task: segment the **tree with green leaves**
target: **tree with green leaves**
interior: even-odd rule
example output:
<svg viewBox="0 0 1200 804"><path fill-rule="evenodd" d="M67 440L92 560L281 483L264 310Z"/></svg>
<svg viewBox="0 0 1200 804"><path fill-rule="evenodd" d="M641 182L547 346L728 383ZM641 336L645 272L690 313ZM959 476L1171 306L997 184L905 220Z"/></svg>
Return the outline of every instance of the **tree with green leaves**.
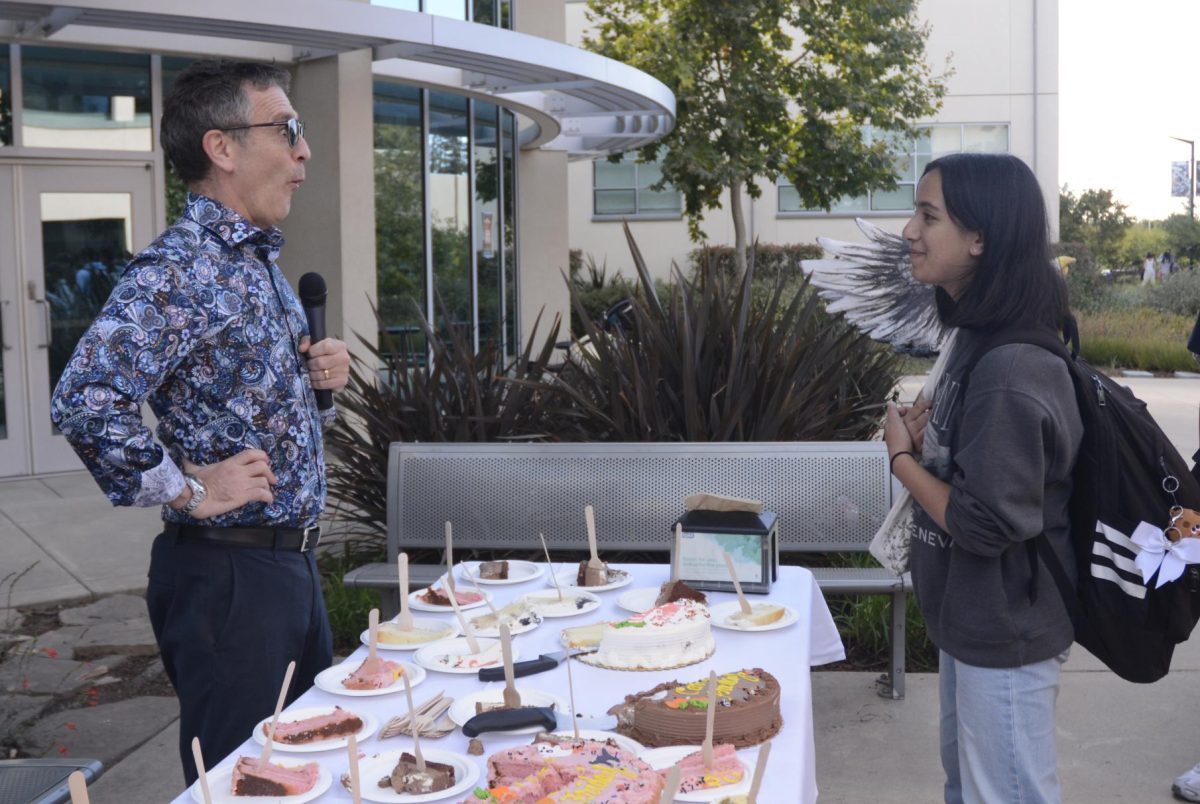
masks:
<svg viewBox="0 0 1200 804"><path fill-rule="evenodd" d="M1177 259L1185 260L1189 265L1200 261L1200 222L1187 214L1176 214L1168 217L1163 224L1166 235L1167 242Z"/></svg>
<svg viewBox="0 0 1200 804"><path fill-rule="evenodd" d="M1105 189L1089 189L1076 197L1065 184L1060 194L1059 237L1061 242L1077 242L1087 245L1100 265L1107 267L1118 267L1121 263L1121 246L1126 230L1134 221L1125 213L1126 205L1116 200L1112 191Z"/></svg>
<svg viewBox="0 0 1200 804"><path fill-rule="evenodd" d="M742 195L761 196L760 180L788 179L806 207L829 209L839 198L895 187L895 143L915 136L913 121L936 113L944 93L944 73L937 76L923 60L928 27L916 21L917 0L588 0L588 14L595 30L585 41L586 47L654 75L676 95L676 127L667 138L639 150L641 161L654 161L663 150L662 179L654 189L672 185L682 193L692 239L703 239L700 222L704 209L720 208L722 191L727 190L734 225L737 268L746 270L746 228L742 210ZM864 137L867 125L884 136Z"/></svg>

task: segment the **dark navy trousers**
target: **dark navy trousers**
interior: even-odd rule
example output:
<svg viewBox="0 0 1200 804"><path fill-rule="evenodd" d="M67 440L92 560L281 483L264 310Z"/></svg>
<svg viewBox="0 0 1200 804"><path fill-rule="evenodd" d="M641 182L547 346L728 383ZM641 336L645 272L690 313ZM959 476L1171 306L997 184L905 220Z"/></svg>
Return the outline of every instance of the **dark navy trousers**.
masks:
<svg viewBox="0 0 1200 804"><path fill-rule="evenodd" d="M215 545L160 534L154 542L146 596L150 618L167 673L181 701L180 753L186 781L190 786L197 778L190 742L199 736L206 768L210 768L249 738L256 723L272 714L289 661L297 663L287 700L288 704L311 686L317 673L332 664L332 638L313 553Z"/></svg>

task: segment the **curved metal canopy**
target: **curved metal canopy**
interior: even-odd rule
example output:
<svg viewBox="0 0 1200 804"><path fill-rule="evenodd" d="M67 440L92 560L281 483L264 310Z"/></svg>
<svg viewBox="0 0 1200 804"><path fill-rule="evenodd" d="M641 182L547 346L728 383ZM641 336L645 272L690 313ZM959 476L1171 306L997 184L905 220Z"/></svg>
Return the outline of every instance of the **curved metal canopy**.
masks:
<svg viewBox="0 0 1200 804"><path fill-rule="evenodd" d="M374 72L418 85L485 99L525 116L533 123L521 133L521 147L566 151L571 158L591 158L634 149L663 138L675 125L675 98L667 87L647 74L619 62L565 44L499 28L425 14L337 0L254 0L206 0L201 4L187 0L23 0L19 2L0 1L0 36L22 41L87 42L89 30L108 29L102 43L146 49L145 31L163 35L265 43L275 46L274 57L282 61L297 61L368 48L373 51Z"/></svg>

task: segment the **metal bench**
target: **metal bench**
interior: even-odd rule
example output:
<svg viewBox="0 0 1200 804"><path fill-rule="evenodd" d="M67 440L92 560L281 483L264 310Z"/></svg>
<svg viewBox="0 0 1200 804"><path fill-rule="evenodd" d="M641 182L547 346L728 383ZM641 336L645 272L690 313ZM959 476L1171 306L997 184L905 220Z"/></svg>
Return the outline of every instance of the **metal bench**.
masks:
<svg viewBox="0 0 1200 804"><path fill-rule="evenodd" d="M551 551L585 549L584 505L595 506L598 540L603 550L670 550L670 526L684 511L683 496L700 491L758 499L779 516L780 553L863 552L892 503L893 489L885 447L881 442L742 442L734 443L574 443L534 444L392 443L389 455L387 515L387 564L366 565L345 575L345 586L381 589L385 616L394 616L399 604L396 557L401 549L443 547L445 521L453 522L455 550L538 550L537 533L543 533ZM891 661L881 694L898 699L904 696L904 622L909 579L878 568L819 568L812 570L823 592L834 594L883 594L891 596ZM430 584L445 571L445 566L411 565L412 588Z"/></svg>

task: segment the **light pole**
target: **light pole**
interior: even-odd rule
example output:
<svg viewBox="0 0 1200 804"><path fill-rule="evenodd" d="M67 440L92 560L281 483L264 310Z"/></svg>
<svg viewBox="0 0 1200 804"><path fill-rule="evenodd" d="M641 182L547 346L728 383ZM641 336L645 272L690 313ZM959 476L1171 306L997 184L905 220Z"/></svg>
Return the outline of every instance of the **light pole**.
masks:
<svg viewBox="0 0 1200 804"><path fill-rule="evenodd" d="M1170 138L1190 145L1190 156L1188 164L1189 194L1189 215L1194 221L1195 195L1195 185L1196 179L1195 174L1195 142L1192 140L1171 136Z"/></svg>

